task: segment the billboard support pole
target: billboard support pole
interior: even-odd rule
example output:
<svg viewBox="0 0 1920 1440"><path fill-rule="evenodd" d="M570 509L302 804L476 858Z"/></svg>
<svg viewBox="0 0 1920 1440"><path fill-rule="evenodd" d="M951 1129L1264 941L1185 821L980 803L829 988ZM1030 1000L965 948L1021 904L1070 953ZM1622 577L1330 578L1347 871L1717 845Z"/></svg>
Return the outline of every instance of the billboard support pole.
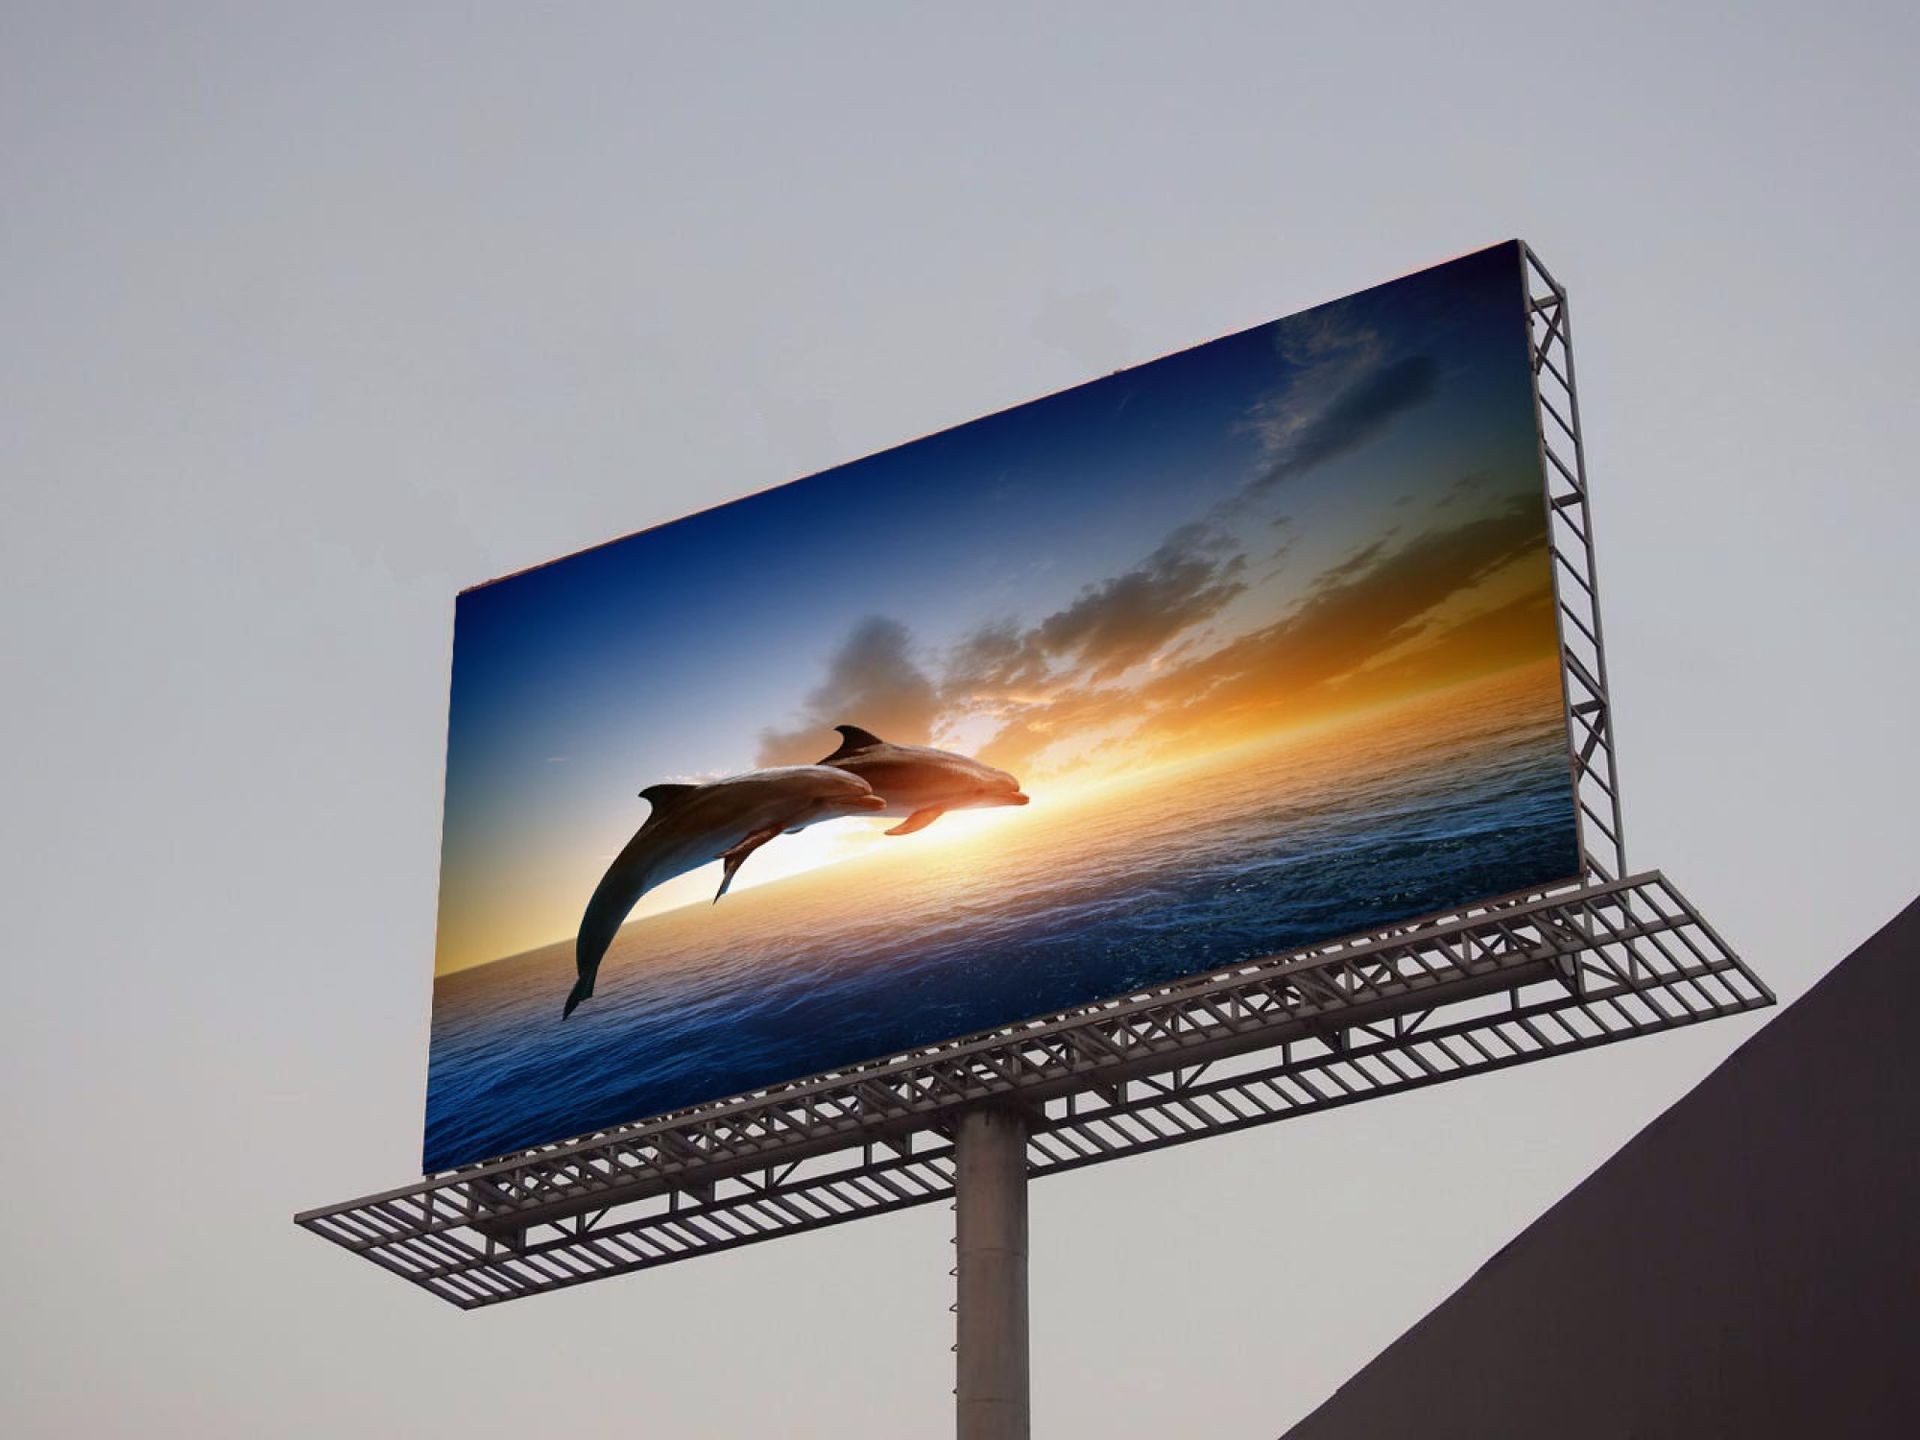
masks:
<svg viewBox="0 0 1920 1440"><path fill-rule="evenodd" d="M996 1106L967 1110L959 1118L955 1140L957 1321L956 1354L957 1440L1028 1440L1030 1429L1028 1318L1027 1117L1018 1107Z"/></svg>

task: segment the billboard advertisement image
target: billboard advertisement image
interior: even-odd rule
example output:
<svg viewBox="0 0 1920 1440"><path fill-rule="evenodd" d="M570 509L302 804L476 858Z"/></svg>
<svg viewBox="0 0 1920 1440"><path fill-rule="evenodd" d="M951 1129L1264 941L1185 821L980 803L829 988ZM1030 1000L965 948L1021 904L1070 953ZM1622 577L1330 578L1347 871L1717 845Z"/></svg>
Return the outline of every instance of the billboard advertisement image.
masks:
<svg viewBox="0 0 1920 1440"><path fill-rule="evenodd" d="M1581 863L1518 242L1493 248L463 593L457 602L423 1168L442 1170L1576 876Z"/></svg>

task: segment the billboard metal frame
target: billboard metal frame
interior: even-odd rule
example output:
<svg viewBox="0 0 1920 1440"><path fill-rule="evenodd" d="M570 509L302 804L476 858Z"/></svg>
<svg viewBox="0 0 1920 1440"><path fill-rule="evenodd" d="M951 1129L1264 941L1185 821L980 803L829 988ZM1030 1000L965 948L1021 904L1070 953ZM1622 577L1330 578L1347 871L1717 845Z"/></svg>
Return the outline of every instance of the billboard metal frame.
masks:
<svg viewBox="0 0 1920 1440"><path fill-rule="evenodd" d="M1622 813L1599 601L1591 514L1571 340L1571 318L1567 294L1528 245L1520 241L1541 469L1544 477L1569 734L1569 751L1579 811L1583 866L1588 875L1604 880L1626 875Z"/></svg>
<svg viewBox="0 0 1920 1440"><path fill-rule="evenodd" d="M1525 244L1521 249L1583 865L1580 878L1183 980L1065 1012L442 1173L394 1190L301 1213L297 1223L467 1310L954 1196L958 1119L983 1107L1016 1108L1025 1125L1027 1174L1035 1177L1771 1005L1775 997L1660 872L1627 872L1566 293Z"/></svg>

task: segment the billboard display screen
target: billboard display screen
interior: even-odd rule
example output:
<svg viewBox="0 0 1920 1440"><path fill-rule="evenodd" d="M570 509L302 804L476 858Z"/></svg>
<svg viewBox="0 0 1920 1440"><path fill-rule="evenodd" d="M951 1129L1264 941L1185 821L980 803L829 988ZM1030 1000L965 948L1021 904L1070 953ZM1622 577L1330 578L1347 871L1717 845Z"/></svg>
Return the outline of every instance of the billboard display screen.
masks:
<svg viewBox="0 0 1920 1440"><path fill-rule="evenodd" d="M1581 865L1518 242L1508 243L463 593L457 602L424 1160L430 1173L1576 876Z"/></svg>

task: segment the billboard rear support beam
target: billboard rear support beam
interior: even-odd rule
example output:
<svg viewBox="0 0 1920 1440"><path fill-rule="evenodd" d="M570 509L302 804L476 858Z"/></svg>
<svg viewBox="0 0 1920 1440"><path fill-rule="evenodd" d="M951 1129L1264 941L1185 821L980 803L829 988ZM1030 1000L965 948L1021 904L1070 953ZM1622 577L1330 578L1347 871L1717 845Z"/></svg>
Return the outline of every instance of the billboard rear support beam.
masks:
<svg viewBox="0 0 1920 1440"><path fill-rule="evenodd" d="M956 1278L956 1433L959 1440L1029 1440L1030 1400L1028 1325L1027 1116L1020 1108L995 1106L969 1110L959 1117L955 1137Z"/></svg>

